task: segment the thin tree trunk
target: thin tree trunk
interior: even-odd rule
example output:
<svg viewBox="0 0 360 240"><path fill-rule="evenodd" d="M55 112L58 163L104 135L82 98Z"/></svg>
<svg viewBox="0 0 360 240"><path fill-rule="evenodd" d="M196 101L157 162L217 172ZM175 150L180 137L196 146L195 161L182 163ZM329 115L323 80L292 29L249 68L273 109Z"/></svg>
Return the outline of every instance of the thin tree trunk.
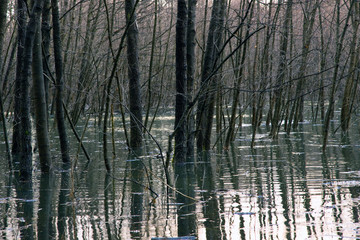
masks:
<svg viewBox="0 0 360 240"><path fill-rule="evenodd" d="M158 0L154 0L155 7L154 12L154 20L152 38L151 53L150 57L150 61L148 77L147 82L148 82L147 97L147 101L146 114L144 122L144 125L145 127L143 132L145 133L148 123L149 116L152 103L152 86L153 70L154 54L156 43L156 34L158 10Z"/></svg>
<svg viewBox="0 0 360 240"><path fill-rule="evenodd" d="M45 95L46 105L46 110L48 115L49 113L49 80L50 74L48 66L50 57L50 40L51 36L50 29L50 0L44 0L44 5L42 15L41 34L42 32L42 45L43 59L42 66L43 64L44 80Z"/></svg>
<svg viewBox="0 0 360 240"><path fill-rule="evenodd" d="M243 77L243 74L245 66L245 62L247 54L247 50L248 42L245 42L243 46L241 59L240 62L238 71L236 71L236 77L237 81L235 82L234 91L234 95L232 104L232 108L229 126L228 131L226 137L224 148L228 150L230 143L234 140L235 132L235 126L237 109L239 104L240 96L240 85L242 81ZM247 29L245 34L245 38L248 38L250 33L250 26L251 26L250 22L252 19L254 9L253 5L247 9L250 11L250 15L248 20Z"/></svg>
<svg viewBox="0 0 360 240"><path fill-rule="evenodd" d="M315 21L315 17L317 10L318 6L318 2L313 3L312 9L309 9L312 3L307 1L304 11L304 15L302 47L302 56L301 60L300 67L297 79L299 78L298 83L296 88L295 99L292 110L290 116L290 120L288 123L288 128L289 132L291 124L294 129L298 127L298 123L303 120L303 114L302 110L303 110L304 99L303 94L305 83L305 79L304 77L306 73L307 65L308 61L308 57L310 50L311 39L313 34L313 28ZM292 119L294 119L292 124Z"/></svg>
<svg viewBox="0 0 360 240"><path fill-rule="evenodd" d="M352 41L350 47L350 64L348 72L348 76L346 80L345 88L342 101L341 116L341 127L343 131L347 131L349 129L352 110L354 99L356 95L356 91L354 87L356 84L356 77L358 73L357 67L359 66L359 55L360 51L358 33L359 23L358 19L360 12L359 1L354 7L355 11L352 15L353 36Z"/></svg>
<svg viewBox="0 0 360 240"><path fill-rule="evenodd" d="M277 72L276 81L276 89L273 96L275 104L274 111L272 115L271 124L271 130L270 134L273 138L277 138L279 129L281 124L281 114L283 107L283 86L285 79L286 75L287 57L288 39L289 35L290 23L292 15L292 0L287 1L287 7L286 12L284 18L283 29L282 34L280 40L280 60Z"/></svg>
<svg viewBox="0 0 360 240"><path fill-rule="evenodd" d="M62 76L63 72L62 65L61 45L59 17L58 0L51 0L52 12L53 30L54 52L55 63L56 77L56 115L57 125L60 141L61 153L63 162L66 163L70 162L68 141L67 136L64 116L63 105L62 107L63 101L63 85L64 85Z"/></svg>
<svg viewBox="0 0 360 240"><path fill-rule="evenodd" d="M340 17L340 0L336 0L336 19L337 17L336 24L336 49L334 61L335 66L331 84L329 104L325 117L323 129L323 143L322 150L325 151L326 149L329 131L330 120L333 114L335 101L335 91L337 87L340 60L342 53L345 36L348 28L348 23L350 19L351 14L355 1L351 1L345 23L343 30L340 35L340 22L341 24Z"/></svg>

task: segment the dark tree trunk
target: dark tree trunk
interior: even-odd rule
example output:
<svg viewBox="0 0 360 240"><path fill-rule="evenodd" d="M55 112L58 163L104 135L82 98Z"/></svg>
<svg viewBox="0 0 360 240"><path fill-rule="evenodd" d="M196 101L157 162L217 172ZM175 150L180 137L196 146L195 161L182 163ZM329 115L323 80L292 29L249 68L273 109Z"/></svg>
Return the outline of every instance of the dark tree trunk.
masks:
<svg viewBox="0 0 360 240"><path fill-rule="evenodd" d="M52 12L53 30L54 52L55 63L56 77L56 116L58 132L59 134L62 159L64 163L70 162L66 129L65 124L64 113L62 104L63 102L63 91L62 64L61 45L60 30L59 17L58 0L51 0Z"/></svg>
<svg viewBox="0 0 360 240"><path fill-rule="evenodd" d="M283 106L283 85L286 76L287 60L288 40L290 28L290 22L292 14L292 0L288 0L286 4L287 4L287 8L285 13L282 34L280 40L280 60L279 65L277 70L276 83L276 89L273 96L275 104L274 109L272 116L271 123L271 131L270 135L274 138L278 138L278 133L281 123L281 114Z"/></svg>
<svg viewBox="0 0 360 240"><path fill-rule="evenodd" d="M129 26L127 34L127 53L128 67L129 87L130 109L130 148L137 148L142 146L142 108L141 97L140 78L139 63L138 34L138 30L136 20L136 15L134 12L134 7L135 5L134 0L126 0L125 3L125 7L126 21Z"/></svg>
<svg viewBox="0 0 360 240"><path fill-rule="evenodd" d="M196 42L196 28L195 24L196 18L196 0L188 0L188 9L187 32L186 49L187 72L187 100L189 104L192 100L194 87L194 83L196 66L196 54L195 50ZM187 124L187 157L193 158L194 154L195 132L195 115L191 108L188 115Z"/></svg>
<svg viewBox="0 0 360 240"><path fill-rule="evenodd" d="M4 0L0 2L0 83L2 83L3 79L3 78L1 70L3 67L2 65L4 60L1 55L2 51L3 42L5 33L6 17L8 2L8 0ZM2 90L3 90L0 86L0 109L1 119L4 136L6 146L7 156L9 163L10 170L12 168L11 157L9 144L8 140L6 123L3 106L3 97Z"/></svg>
<svg viewBox="0 0 360 240"><path fill-rule="evenodd" d="M42 10L43 0L38 0L34 2L29 22L26 28L26 31L24 47L24 53L22 61L23 62L20 81L20 139L20 151L18 156L20 157L20 179L25 180L31 180L32 172L32 149L31 142L32 138L31 133L31 127L30 104L30 83L29 79L30 73L30 69L32 61L33 45L35 37L36 32L39 25Z"/></svg>
<svg viewBox="0 0 360 240"><path fill-rule="evenodd" d="M185 161L186 157L186 123L185 114L187 103L186 97L187 97L187 75L186 56L186 35L187 13L187 8L185 0L178 0L178 7L176 29L176 94L175 117L175 160L177 163Z"/></svg>
<svg viewBox="0 0 360 240"><path fill-rule="evenodd" d="M35 115L35 119L36 133L39 152L40 163L42 172L48 172L51 166L50 146L49 146L47 110L46 103L45 92L45 88L43 75L42 52L41 44L42 42L40 27L40 21L38 24L33 49L32 75L33 79L33 91L34 95Z"/></svg>
<svg viewBox="0 0 360 240"><path fill-rule="evenodd" d="M20 129L20 122L21 114L20 107L21 103L20 88L22 83L21 79L21 75L23 64L22 60L24 54L25 36L25 32L27 19L26 6L24 0L17 0L17 29L18 33L17 40L17 61L15 82L14 95L14 111L13 128L12 151L14 163L14 166L18 166L19 162L19 155L21 151L20 146L20 138L21 134Z"/></svg>
<svg viewBox="0 0 360 240"><path fill-rule="evenodd" d="M49 65L50 51L49 52L50 47L50 0L44 0L44 4L42 16L42 23L41 27L42 37L42 41L43 63L43 70L45 78L44 79L45 96L46 102L46 109L48 115L49 113L49 108L48 110L49 102L49 80L47 76L50 76L48 63Z"/></svg>
<svg viewBox="0 0 360 240"><path fill-rule="evenodd" d="M212 16L211 17L207 42L204 59L201 82L202 94L199 99L196 117L197 127L197 145L198 151L210 149L211 139L211 133L214 111L216 91L216 77L209 78L216 66L217 59L219 58L219 52L222 36L226 2L223 0L215 0L213 4Z"/></svg>

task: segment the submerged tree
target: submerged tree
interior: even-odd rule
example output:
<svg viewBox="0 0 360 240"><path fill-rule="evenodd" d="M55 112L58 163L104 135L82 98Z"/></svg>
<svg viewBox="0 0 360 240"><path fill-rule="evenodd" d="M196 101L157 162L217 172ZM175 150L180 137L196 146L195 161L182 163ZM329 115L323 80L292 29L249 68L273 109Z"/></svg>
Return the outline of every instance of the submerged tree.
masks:
<svg viewBox="0 0 360 240"><path fill-rule="evenodd" d="M3 100L3 91L2 86L3 78L1 70L3 67L3 62L2 55L0 54L0 84L1 82L0 91L0 121L2 122L2 126L4 134L5 141L7 154L7 157L9 161L9 167L12 168L11 160L10 149L8 141L7 132L6 122L4 113ZM2 48L4 40L6 25L7 12L8 0L3 0L5 1L1 1L0 6L0 52L1 54L2 52Z"/></svg>
<svg viewBox="0 0 360 240"><path fill-rule="evenodd" d="M127 54L128 66L129 88L130 114L130 147L137 148L142 146L142 104L140 82L139 58L138 35L138 29L136 20L135 7L135 0L126 0L125 3L125 9L126 21L128 26L127 39Z"/></svg>
<svg viewBox="0 0 360 240"><path fill-rule="evenodd" d="M206 150L210 150L212 125L215 106L215 100L217 84L218 79L213 74L213 72L216 67L217 61L219 58L219 51L221 47L224 20L226 5L226 1L222 0L214 0L206 46L202 71L201 82L202 93L198 101L198 107L196 115L197 147L198 151Z"/></svg>
<svg viewBox="0 0 360 240"><path fill-rule="evenodd" d="M56 115L57 125L60 141L62 159L64 163L70 162L68 141L67 136L65 124L64 114L63 107L63 80L62 57L61 52L62 50L61 43L59 15L58 2L57 0L51 0L52 13L53 29L54 54L55 61L56 79Z"/></svg>
<svg viewBox="0 0 360 240"><path fill-rule="evenodd" d="M176 29L176 92L175 115L175 158L176 162L184 162L186 157L186 120L187 96L187 82L186 49L186 36L187 14L187 8L185 0L178 0L178 7Z"/></svg>
<svg viewBox="0 0 360 240"><path fill-rule="evenodd" d="M49 141L48 132L47 111L45 91L45 87L43 75L43 67L41 43L42 43L41 32L40 20L37 27L33 49L32 75L33 79L33 89L35 109L35 123L36 129L37 141L39 152L40 163L42 172L48 172L51 166L51 161Z"/></svg>
<svg viewBox="0 0 360 240"><path fill-rule="evenodd" d="M32 61L33 45L37 29L40 25L40 19L42 11L43 4L43 0L35 1L31 12L29 21L26 28L26 32L24 44L24 52L22 58L22 65L19 83L20 84L19 93L20 101L19 105L20 127L20 131L16 134L21 134L18 138L20 143L19 145L20 147L16 153L16 158L20 160L20 178L23 180L31 180L32 172L32 150L31 141L32 137L31 132L30 100L30 83L29 79L30 73L30 69Z"/></svg>

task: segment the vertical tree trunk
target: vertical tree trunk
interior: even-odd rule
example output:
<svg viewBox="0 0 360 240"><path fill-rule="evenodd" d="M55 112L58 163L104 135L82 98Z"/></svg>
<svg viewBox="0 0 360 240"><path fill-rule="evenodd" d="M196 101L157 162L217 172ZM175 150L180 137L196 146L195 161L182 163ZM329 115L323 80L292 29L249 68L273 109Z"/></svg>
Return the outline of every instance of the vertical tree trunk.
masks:
<svg viewBox="0 0 360 240"><path fill-rule="evenodd" d="M56 115L57 125L60 141L62 159L64 163L70 162L68 142L65 124L64 113L62 105L63 101L63 80L62 76L63 72L62 65L61 44L60 31L59 15L58 0L51 0L52 12L53 30L54 52L55 63L56 77Z"/></svg>
<svg viewBox="0 0 360 240"><path fill-rule="evenodd" d="M155 5L154 14L154 20L152 36L151 53L150 57L149 70L147 82L148 84L146 106L147 104L146 110L146 114L144 122L144 128L145 126L144 133L148 126L148 122L150 111L150 110L152 103L152 81L153 75L152 77L154 58L154 54L156 43L156 36L158 16L158 0L153 1Z"/></svg>
<svg viewBox="0 0 360 240"><path fill-rule="evenodd" d="M127 34L127 54L128 66L129 88L130 110L130 147L137 148L142 146L142 105L141 97L140 78L139 63L138 34L138 30L136 20L136 15L134 11L135 4L133 0L125 0L125 9L126 21L129 27Z"/></svg>
<svg viewBox="0 0 360 240"><path fill-rule="evenodd" d="M186 128L185 111L187 107L187 73L186 50L186 39L187 11L186 0L178 0L178 7L176 29L176 93L175 116L175 160L177 163L184 162L186 158Z"/></svg>
<svg viewBox="0 0 360 240"><path fill-rule="evenodd" d="M11 157L9 144L8 140L6 123L4 111L3 106L3 96L2 92L3 90L1 86L3 81L3 78L1 69L4 68L2 64L6 65L3 63L2 54L2 49L5 32L6 17L8 2L8 0L4 0L0 2L0 72L0 111L1 117L0 121L2 122L4 136L5 140L7 156L9 163L10 170L12 168Z"/></svg>
<svg viewBox="0 0 360 240"><path fill-rule="evenodd" d="M188 0L188 18L187 23L186 50L187 72L187 100L189 104L192 100L194 88L194 83L196 67L196 54L195 50L196 40L196 28L195 24L196 18L196 6L197 0ZM187 157L191 159L194 155L195 131L195 114L191 108L188 115L187 124Z"/></svg>
<svg viewBox="0 0 360 240"><path fill-rule="evenodd" d="M22 0L17 0L17 25L18 23L17 30L18 31L17 38L17 61L15 82L14 95L14 112L13 127L12 150L13 157L14 162L14 166L19 166L19 155L21 151L20 144L20 135L21 137L20 126L21 112L20 108L21 102L21 92L20 88L22 83L21 78L21 74L23 66L23 62L22 61L24 53L25 38L26 32L25 33L27 19L26 6L25 2Z"/></svg>
<svg viewBox="0 0 360 240"><path fill-rule="evenodd" d="M44 80L45 95L46 105L46 109L48 115L49 113L49 81L48 76L50 76L49 64L50 54L50 39L51 35L50 30L50 0L44 0L44 4L43 8L42 17L41 31L42 39L43 64Z"/></svg>
<svg viewBox="0 0 360 240"><path fill-rule="evenodd" d="M305 83L305 77L307 66L308 61L308 57L310 50L311 39L313 34L313 28L315 21L315 17L317 10L318 6L318 2L314 0L314 3L308 2L305 3L304 19L303 21L302 48L301 61L298 75L297 79L299 79L296 87L295 100L291 112L288 124L288 130L289 132L292 124L293 129L297 128L299 121L303 121L303 111L302 113L304 101L303 94ZM293 123L291 122L293 118ZM312 9L309 8L312 7Z"/></svg>
<svg viewBox="0 0 360 240"><path fill-rule="evenodd" d="M270 135L274 138L277 138L279 129L281 124L281 114L283 106L283 86L286 74L287 58L288 39L289 35L290 23L292 15L292 0L286 2L287 6L286 12L284 18L283 29L282 34L280 40L280 60L277 72L276 81L276 89L273 96L275 104L274 111L272 115L271 124L271 131Z"/></svg>
<svg viewBox="0 0 360 240"><path fill-rule="evenodd" d="M42 172L48 172L51 166L50 146L49 146L47 110L45 94L45 88L43 76L42 51L41 45L42 41L41 36L41 26L39 21L36 33L33 49L33 54L32 71L34 95L35 113L35 119L36 133L39 152L40 163Z"/></svg>
<svg viewBox="0 0 360 240"><path fill-rule="evenodd" d="M219 57L219 52L222 36L224 17L226 2L223 0L216 0L213 4L212 14L210 22L209 30L206 47L203 66L201 84L202 94L199 98L198 107L196 115L197 131L197 145L198 151L210 149L211 139L211 132L214 112L216 91L216 86L217 86L215 77L208 79L212 72L216 67L216 62Z"/></svg>
<svg viewBox="0 0 360 240"><path fill-rule="evenodd" d="M352 110L353 103L356 95L356 88L355 88L357 80L356 81L356 76L358 76L359 70L356 69L359 65L359 56L360 50L358 34L359 22L358 18L360 14L360 4L358 1L354 7L354 12L352 15L353 36L352 41L350 45L350 64L348 72L348 76L346 80L345 88L342 100L341 117L341 127L343 131L347 131L349 129Z"/></svg>
<svg viewBox="0 0 360 240"><path fill-rule="evenodd" d="M323 143L322 150L325 151L326 149L329 131L330 120L333 114L335 101L335 93L337 86L338 82L339 66L343 48L344 41L348 27L348 24L355 1L351 1L349 8L348 14L346 18L344 28L340 34L340 23L341 25L340 17L341 13L340 8L341 8L341 4L340 0L336 0L336 7L335 5L336 11L336 48L334 60L334 66L335 66L332 78L330 93L329 105L325 116L323 130Z"/></svg>
<svg viewBox="0 0 360 240"><path fill-rule="evenodd" d="M246 41L243 46L242 50L242 54L238 69L237 69L236 73L236 77L237 81L235 82L233 99L232 106L230 121L228 131L226 137L224 148L227 149L229 148L230 142L232 142L234 138L235 130L235 124L237 116L236 115L240 99L240 85L242 81L243 77L243 74L245 66L245 62L247 54L247 50L248 42ZM247 28L244 39L249 38L251 22L254 10L253 4L252 6L247 9L251 11L250 14L248 21ZM240 38L239 43L240 45L241 39L241 38ZM238 19L241 21L243 20Z"/></svg>

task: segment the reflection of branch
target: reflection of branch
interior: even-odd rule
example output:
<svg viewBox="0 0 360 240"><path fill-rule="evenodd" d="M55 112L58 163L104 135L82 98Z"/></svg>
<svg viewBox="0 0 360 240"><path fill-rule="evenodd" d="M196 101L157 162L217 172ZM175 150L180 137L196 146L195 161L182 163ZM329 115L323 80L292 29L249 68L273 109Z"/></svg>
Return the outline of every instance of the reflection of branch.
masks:
<svg viewBox="0 0 360 240"><path fill-rule="evenodd" d="M123 179L118 178L114 176L109 173L106 173L111 177L116 180L121 181L125 181L123 182L130 181L144 188L145 189L147 189L157 197L154 197L154 199L158 198L159 196L150 186L146 186L143 184L133 179L124 177Z"/></svg>

